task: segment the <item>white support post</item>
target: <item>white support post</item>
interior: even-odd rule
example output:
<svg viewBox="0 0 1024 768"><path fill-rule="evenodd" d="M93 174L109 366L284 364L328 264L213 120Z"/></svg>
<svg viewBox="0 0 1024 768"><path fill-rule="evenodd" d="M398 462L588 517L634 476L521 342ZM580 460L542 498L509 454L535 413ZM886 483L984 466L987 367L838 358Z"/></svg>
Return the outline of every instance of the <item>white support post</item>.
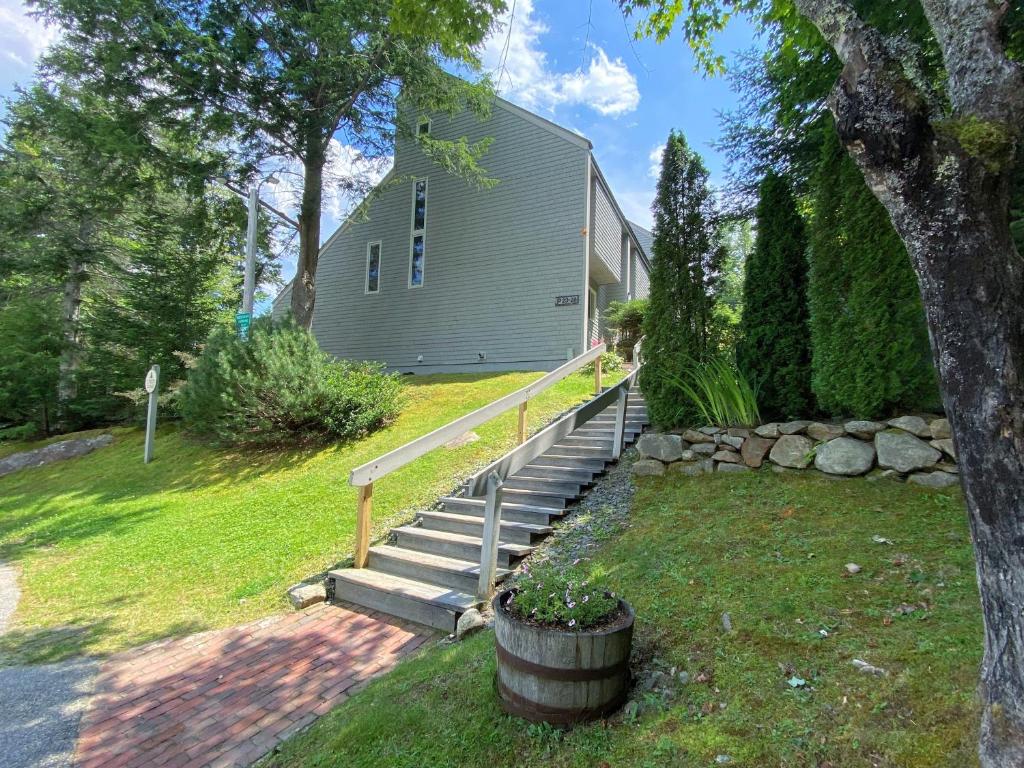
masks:
<svg viewBox="0 0 1024 768"><path fill-rule="evenodd" d="M483 532L482 537L480 571L477 594L478 598L483 601L489 600L495 588L497 563L501 517L502 481L497 473L493 472L487 477L487 489Z"/></svg>
<svg viewBox="0 0 1024 768"><path fill-rule="evenodd" d="M617 461L620 457L624 443L624 435L628 401L628 393L629 387L628 383L619 387L616 409L616 414L615 429L612 450L612 459Z"/></svg>

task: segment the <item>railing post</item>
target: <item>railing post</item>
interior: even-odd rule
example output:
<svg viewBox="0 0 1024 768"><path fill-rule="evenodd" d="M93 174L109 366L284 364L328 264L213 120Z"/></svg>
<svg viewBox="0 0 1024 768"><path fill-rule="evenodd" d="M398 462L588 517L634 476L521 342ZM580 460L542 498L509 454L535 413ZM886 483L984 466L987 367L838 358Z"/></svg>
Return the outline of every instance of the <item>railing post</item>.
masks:
<svg viewBox="0 0 1024 768"><path fill-rule="evenodd" d="M628 401L629 377L626 384L620 386L616 407L616 414L615 427L612 450L612 459L617 461L620 457L624 443L624 435Z"/></svg>
<svg viewBox="0 0 1024 768"><path fill-rule="evenodd" d="M501 516L502 482L497 473L491 472L487 479L487 487L483 533L482 534L480 572L478 586L477 597L484 602L490 598L495 588L497 561Z"/></svg>
<svg viewBox="0 0 1024 768"><path fill-rule="evenodd" d="M601 356L599 355L595 360L595 394L600 395L602 392L602 371Z"/></svg>
<svg viewBox="0 0 1024 768"><path fill-rule="evenodd" d="M526 441L527 435L528 400L519 405L518 420L518 444L522 444Z"/></svg>
<svg viewBox="0 0 1024 768"><path fill-rule="evenodd" d="M372 482L359 487L356 524L354 564L354 568L365 568L367 563L371 528L371 521L373 486Z"/></svg>

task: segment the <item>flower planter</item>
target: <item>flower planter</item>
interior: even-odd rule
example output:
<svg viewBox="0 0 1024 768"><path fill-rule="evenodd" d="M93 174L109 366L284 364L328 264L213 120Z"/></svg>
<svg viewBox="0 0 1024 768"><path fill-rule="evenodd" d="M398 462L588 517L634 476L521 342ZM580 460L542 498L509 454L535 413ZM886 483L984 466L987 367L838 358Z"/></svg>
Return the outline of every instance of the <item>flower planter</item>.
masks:
<svg viewBox="0 0 1024 768"><path fill-rule="evenodd" d="M628 604L620 600L620 618L609 626L592 630L566 631L528 624L507 613L503 607L511 591L507 590L495 596L493 604L497 659L497 687L502 708L508 713L535 722L544 722L556 725L570 725L607 716L622 706L628 695L630 678L629 663L635 614Z"/></svg>

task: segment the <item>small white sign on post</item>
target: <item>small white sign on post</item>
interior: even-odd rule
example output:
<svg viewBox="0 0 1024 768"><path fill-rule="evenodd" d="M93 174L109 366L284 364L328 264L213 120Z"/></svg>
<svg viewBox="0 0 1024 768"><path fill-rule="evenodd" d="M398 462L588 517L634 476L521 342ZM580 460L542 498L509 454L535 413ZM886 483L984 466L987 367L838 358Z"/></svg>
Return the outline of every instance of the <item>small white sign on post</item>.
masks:
<svg viewBox="0 0 1024 768"><path fill-rule="evenodd" d="M145 391L149 394L144 453L144 463L148 464L152 460L157 411L158 390L160 369L159 365L154 364L147 373L144 383Z"/></svg>

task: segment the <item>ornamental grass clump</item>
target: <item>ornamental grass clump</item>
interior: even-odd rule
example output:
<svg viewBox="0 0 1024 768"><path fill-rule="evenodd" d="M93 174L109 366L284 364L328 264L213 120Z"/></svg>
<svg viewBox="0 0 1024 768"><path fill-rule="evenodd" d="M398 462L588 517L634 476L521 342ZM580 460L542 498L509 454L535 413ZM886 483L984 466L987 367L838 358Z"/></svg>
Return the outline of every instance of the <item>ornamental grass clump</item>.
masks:
<svg viewBox="0 0 1024 768"><path fill-rule="evenodd" d="M532 568L527 566L512 588L512 593L506 600L504 606L506 611L521 620L558 629L583 630L597 626L615 617L619 611L619 601L614 592L610 591L600 578L595 578L578 567L579 560L573 566L560 568L545 562Z"/></svg>

